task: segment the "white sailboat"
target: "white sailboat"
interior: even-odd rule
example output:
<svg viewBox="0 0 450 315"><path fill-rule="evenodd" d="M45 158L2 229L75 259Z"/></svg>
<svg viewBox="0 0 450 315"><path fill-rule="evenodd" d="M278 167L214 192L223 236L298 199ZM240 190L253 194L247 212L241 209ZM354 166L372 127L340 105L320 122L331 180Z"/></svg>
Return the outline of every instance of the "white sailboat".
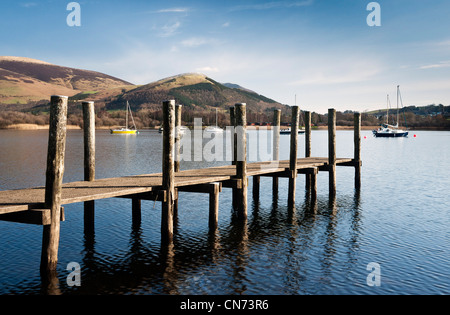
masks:
<svg viewBox="0 0 450 315"><path fill-rule="evenodd" d="M136 127L133 116L131 110L131 108L128 101L127 100L126 113L126 126L119 129L111 129L111 134L130 134L134 135L139 133ZM128 117L129 115L130 114L132 120L133 126L134 127L130 128L128 127L129 121Z"/></svg>
<svg viewBox="0 0 450 315"><path fill-rule="evenodd" d="M291 129L289 126L288 128L284 128L280 130L280 134L283 135L290 135L291 133ZM299 134L305 134L305 129L304 129L300 127L299 126L298 133ZM297 106L296 101L297 103L297 95L295 95L295 106Z"/></svg>
<svg viewBox="0 0 450 315"><path fill-rule="evenodd" d="M206 128L205 128L204 132L213 133L222 133L225 131L222 128L218 127L217 123L218 121L218 109L216 109L216 125L214 126L210 126Z"/></svg>
<svg viewBox="0 0 450 315"><path fill-rule="evenodd" d="M381 125L380 129L374 130L373 129L373 133L375 137L394 138L403 137L407 137L409 133L407 130L400 129L399 126L399 98L401 102L400 86L397 86L397 118L396 125L390 125L389 122L389 109L390 105L389 94L387 97L387 104L388 102L387 108L386 123ZM403 108L403 103L402 106Z"/></svg>

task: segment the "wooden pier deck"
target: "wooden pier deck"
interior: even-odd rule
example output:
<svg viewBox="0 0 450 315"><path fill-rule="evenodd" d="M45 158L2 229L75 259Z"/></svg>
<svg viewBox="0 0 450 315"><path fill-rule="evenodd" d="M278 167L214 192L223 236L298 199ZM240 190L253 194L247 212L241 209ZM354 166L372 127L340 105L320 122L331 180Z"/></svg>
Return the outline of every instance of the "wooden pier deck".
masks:
<svg viewBox="0 0 450 315"><path fill-rule="evenodd" d="M52 96L50 107L50 124L45 187L6 191L0 191L0 221L43 225L41 271L53 275L57 267L60 232L60 222L65 220L63 205L84 202L84 220L85 228L93 225L96 200L111 198L132 198L133 218L140 218L141 200L153 200L161 202L161 246L173 244L173 223L178 203L178 191L209 194L209 229L214 232L218 226L219 194L223 188L231 188L233 203L237 218L245 222L247 218L247 200L248 178L253 176L253 196L258 197L260 177L273 177L273 194L278 192L278 178L284 177L289 179L288 197L288 209L295 209L296 180L299 174L306 174L306 188L311 194L311 202L316 202L317 192L317 175L319 171L329 172L329 197L334 197L336 193L336 166L347 166L355 168L355 189L361 188L361 115L355 112L354 151L354 158L336 158L336 110L330 109L328 115L328 157L311 157L311 112L305 112L305 158L298 158L298 135L300 110L298 106L292 106L290 159L286 161L279 161L279 137L281 110L274 110L273 135L273 161L251 163L247 163L246 112L246 104L237 104L230 109L231 124L234 128L233 135L232 165L192 170L181 170L178 162L180 141L175 130L181 125L181 105L175 105L175 100L163 102L163 146L162 173L95 180L95 115L93 102L83 102L84 140L84 181L63 184L68 97L62 96Z"/></svg>
<svg viewBox="0 0 450 315"><path fill-rule="evenodd" d="M61 206L81 202L93 201L110 198L124 197L146 199L145 193L162 191L162 173L153 174L121 177L117 178L99 179L91 182L85 181L67 183L62 185ZM45 187L34 188L5 191L0 191L0 214L6 214L32 210L45 209ZM216 182L225 183L225 187L236 175L236 168L233 165L201 169L187 170L175 173L174 182L176 188L208 184ZM270 162L260 162L247 164L247 176L274 176L281 177L289 171L289 161L279 161L278 167L272 168ZM328 165L328 158L302 158L297 160L297 170L301 173L304 169L326 168ZM349 165L353 159L345 158L340 158L335 162L339 165ZM154 197L149 195L148 198L153 200Z"/></svg>

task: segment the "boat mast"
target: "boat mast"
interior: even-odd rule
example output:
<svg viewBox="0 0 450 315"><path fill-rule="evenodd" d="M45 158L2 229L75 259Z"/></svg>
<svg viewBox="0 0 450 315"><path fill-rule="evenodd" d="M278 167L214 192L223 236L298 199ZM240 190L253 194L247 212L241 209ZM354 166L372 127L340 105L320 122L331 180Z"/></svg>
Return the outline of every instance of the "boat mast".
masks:
<svg viewBox="0 0 450 315"><path fill-rule="evenodd" d="M397 122L396 126L398 129L399 125L399 91L400 93L399 87L400 87L398 84L397 89Z"/></svg>
<svg viewBox="0 0 450 315"><path fill-rule="evenodd" d="M126 124L125 128L128 129L128 110L129 104L127 100L126 113Z"/></svg>
<svg viewBox="0 0 450 315"><path fill-rule="evenodd" d="M129 108L129 112L131 117L134 129L137 130L137 129L134 119L132 112L131 107L128 103L127 101L127 103Z"/></svg>
<svg viewBox="0 0 450 315"><path fill-rule="evenodd" d="M390 104L389 93L387 96L387 109L386 122L387 126L389 123L389 110Z"/></svg>

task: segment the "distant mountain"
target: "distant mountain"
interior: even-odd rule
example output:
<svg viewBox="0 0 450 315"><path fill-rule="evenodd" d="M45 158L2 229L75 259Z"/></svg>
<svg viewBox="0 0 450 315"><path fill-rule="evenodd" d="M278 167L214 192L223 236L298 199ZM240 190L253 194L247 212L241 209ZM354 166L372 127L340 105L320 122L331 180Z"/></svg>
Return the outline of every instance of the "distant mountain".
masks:
<svg viewBox="0 0 450 315"><path fill-rule="evenodd" d="M34 59L19 57L0 57L0 109L17 110L30 110L34 112L45 112L51 95L65 95L70 97L72 109L76 101L87 100L92 100L96 102L97 107L109 110L123 109L128 100L133 110L146 109L160 110L163 100L174 99L191 111L219 108L225 109L238 103L246 103L248 111L257 113L269 109L286 107L278 102L236 84L229 83L221 84L203 74L191 73L177 75L144 85L137 86L118 78L103 73L60 66Z"/></svg>
<svg viewBox="0 0 450 315"><path fill-rule="evenodd" d="M237 84L231 83L221 83L225 86L229 88L237 89L246 91L252 93L257 93L249 89L243 87Z"/></svg>
<svg viewBox="0 0 450 315"><path fill-rule="evenodd" d="M42 100L48 100L50 96L56 94L72 96L84 91L96 92L121 87L128 87L132 84L126 81L98 72L78 69L54 65L43 61L27 58L17 57L0 57L0 104L26 104Z"/></svg>
<svg viewBox="0 0 450 315"><path fill-rule="evenodd" d="M129 101L133 109L142 108L151 108L160 107L163 101L169 99L174 99L179 103L191 109L205 109L213 107L221 107L223 108L235 105L237 103L246 103L249 110L254 111L259 111L274 107L279 108L284 107L280 103L251 91L235 85L227 85L221 84L203 74L188 73L167 78L124 92L108 102L105 102L108 109L114 109L123 108L126 101Z"/></svg>

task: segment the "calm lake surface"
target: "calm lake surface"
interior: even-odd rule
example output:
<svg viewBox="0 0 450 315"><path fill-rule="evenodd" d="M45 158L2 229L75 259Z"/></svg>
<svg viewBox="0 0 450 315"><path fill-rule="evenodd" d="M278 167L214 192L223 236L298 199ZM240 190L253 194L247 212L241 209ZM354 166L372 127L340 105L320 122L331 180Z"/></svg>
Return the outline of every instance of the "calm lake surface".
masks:
<svg viewBox="0 0 450 315"><path fill-rule="evenodd" d="M354 168L337 167L337 197L331 201L328 195L328 174L322 171L318 176L318 201L312 206L305 191L304 176L298 175L296 209L294 213L287 210L288 179L280 179L280 189L277 198L272 196L272 182L270 178L261 178L261 193L258 203L252 199L252 181L249 182L249 217L244 225L235 220L231 204L231 190L224 188L220 196L219 227L215 235L208 232L208 195L181 193L174 247L168 252L160 249L161 204L143 200L141 224L132 224L131 200L113 199L96 201L95 232L84 232L83 203L65 206L66 221L62 223L58 266L59 294L136 294L140 295L163 294L215 294L219 295L252 294L280 295L315 294L450 294L450 132L412 132L406 139L377 139L368 131L362 131L362 189L357 193L354 188ZM0 294L44 294L39 273L42 227L0 222ZM156 132L143 132L137 136L113 136L105 131L97 131L97 178L161 172L162 136ZM48 131L6 131L0 131L0 190L17 189L44 185ZM81 131L68 131L65 182L83 180L83 144ZM353 131L337 131L337 157L353 157ZM312 131L312 155L327 157L327 131ZM66 268L72 261L81 265L81 287L68 287L66 280L69 273ZM366 269L369 263L380 264L380 287L371 287L366 282L371 270ZM184 162L181 169L226 165L230 162ZM281 159L289 159L289 136L281 136ZM304 156L304 136L299 136L299 158ZM250 154L256 148L249 143Z"/></svg>

